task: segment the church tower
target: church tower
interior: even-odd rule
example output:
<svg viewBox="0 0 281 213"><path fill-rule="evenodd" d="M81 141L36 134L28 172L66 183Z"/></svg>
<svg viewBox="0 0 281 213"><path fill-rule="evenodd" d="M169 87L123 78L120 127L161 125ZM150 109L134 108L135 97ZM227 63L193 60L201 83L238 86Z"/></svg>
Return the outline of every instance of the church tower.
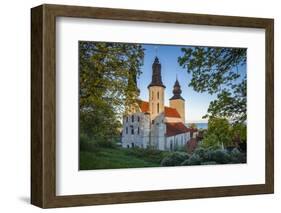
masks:
<svg viewBox="0 0 281 213"><path fill-rule="evenodd" d="M166 87L163 85L161 73L161 65L159 62L158 56L157 58L156 56L153 64L152 67L152 80L150 84L148 85L149 93L149 107L151 118L152 121L156 116L164 111L164 91Z"/></svg>
<svg viewBox="0 0 281 213"><path fill-rule="evenodd" d="M182 91L178 80L177 78L176 81L174 85L173 94L174 94L172 98L168 99L170 100L170 107L175 108L177 110L181 117L183 123L185 123L185 102L184 97L183 99L181 95Z"/></svg>

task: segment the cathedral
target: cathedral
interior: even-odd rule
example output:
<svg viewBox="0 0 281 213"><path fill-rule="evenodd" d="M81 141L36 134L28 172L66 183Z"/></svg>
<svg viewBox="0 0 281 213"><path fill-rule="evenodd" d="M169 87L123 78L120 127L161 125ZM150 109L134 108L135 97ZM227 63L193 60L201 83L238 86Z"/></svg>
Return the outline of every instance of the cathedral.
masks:
<svg viewBox="0 0 281 213"><path fill-rule="evenodd" d="M157 56L152 66L152 81L148 86L149 100L147 101L136 99L136 104L133 105L128 113L123 117L123 126L121 142L124 148L140 147L141 148L151 148L161 150L174 151L183 148L191 138L196 136L197 130L185 127L185 100L181 95L182 91L178 79L176 79L173 90L173 95L169 100L169 106L165 106L165 90L166 88L162 81L161 70L161 65Z"/></svg>

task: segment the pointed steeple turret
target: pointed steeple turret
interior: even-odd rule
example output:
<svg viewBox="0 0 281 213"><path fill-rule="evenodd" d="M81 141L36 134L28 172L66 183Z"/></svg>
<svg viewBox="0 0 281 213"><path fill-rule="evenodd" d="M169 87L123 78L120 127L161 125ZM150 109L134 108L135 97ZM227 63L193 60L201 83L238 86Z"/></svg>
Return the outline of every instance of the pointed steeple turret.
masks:
<svg viewBox="0 0 281 213"><path fill-rule="evenodd" d="M170 100L179 99L185 100L184 99L181 95L182 92L181 87L177 78L174 85L173 94L174 94L173 97L170 98Z"/></svg>
<svg viewBox="0 0 281 213"><path fill-rule="evenodd" d="M185 123L185 110L186 112L185 102L184 98L181 95L182 91L178 79L176 79L174 86L173 92L173 96L174 97L170 98L170 107L175 108L177 110L181 117L183 123Z"/></svg>
<svg viewBox="0 0 281 213"><path fill-rule="evenodd" d="M165 87L162 81L161 70L161 64L159 62L158 56L157 58L156 56L153 64L152 67L153 72L152 73L152 80L150 84L149 83L148 88L152 86L160 86L165 88Z"/></svg>
<svg viewBox="0 0 281 213"><path fill-rule="evenodd" d="M156 56L154 62L152 65L152 80L150 84L148 85L149 95L149 105L150 117L152 121L157 115L158 115L164 111L164 98L165 100L164 93L165 87L162 81L161 72L161 65L159 62L158 56L157 58Z"/></svg>

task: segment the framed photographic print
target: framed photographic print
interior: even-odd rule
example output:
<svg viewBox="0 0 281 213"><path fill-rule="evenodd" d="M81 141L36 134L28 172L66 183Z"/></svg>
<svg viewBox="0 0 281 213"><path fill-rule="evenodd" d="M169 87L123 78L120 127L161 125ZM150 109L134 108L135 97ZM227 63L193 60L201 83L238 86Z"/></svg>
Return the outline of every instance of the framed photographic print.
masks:
<svg viewBox="0 0 281 213"><path fill-rule="evenodd" d="M207 15L118 9L54 5L42 5L31 9L31 59L32 105L31 178L31 203L42 208L154 201L274 193L274 23L272 19Z"/></svg>

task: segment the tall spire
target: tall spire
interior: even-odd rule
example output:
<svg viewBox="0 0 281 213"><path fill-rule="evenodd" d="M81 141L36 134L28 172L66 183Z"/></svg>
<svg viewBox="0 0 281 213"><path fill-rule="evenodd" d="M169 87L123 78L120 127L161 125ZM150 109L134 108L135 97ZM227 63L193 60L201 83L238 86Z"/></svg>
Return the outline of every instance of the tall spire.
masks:
<svg viewBox="0 0 281 213"><path fill-rule="evenodd" d="M177 77L176 75L176 80L174 85L173 94L174 94L172 98L170 98L170 100L179 99L185 100L183 99L185 98L182 98L181 94L182 92L181 87L177 78Z"/></svg>
<svg viewBox="0 0 281 213"><path fill-rule="evenodd" d="M148 88L152 86L160 86L165 88L165 87L162 81L161 70L161 64L159 62L158 56L157 58L156 56L153 64L152 67L152 80L148 87Z"/></svg>

